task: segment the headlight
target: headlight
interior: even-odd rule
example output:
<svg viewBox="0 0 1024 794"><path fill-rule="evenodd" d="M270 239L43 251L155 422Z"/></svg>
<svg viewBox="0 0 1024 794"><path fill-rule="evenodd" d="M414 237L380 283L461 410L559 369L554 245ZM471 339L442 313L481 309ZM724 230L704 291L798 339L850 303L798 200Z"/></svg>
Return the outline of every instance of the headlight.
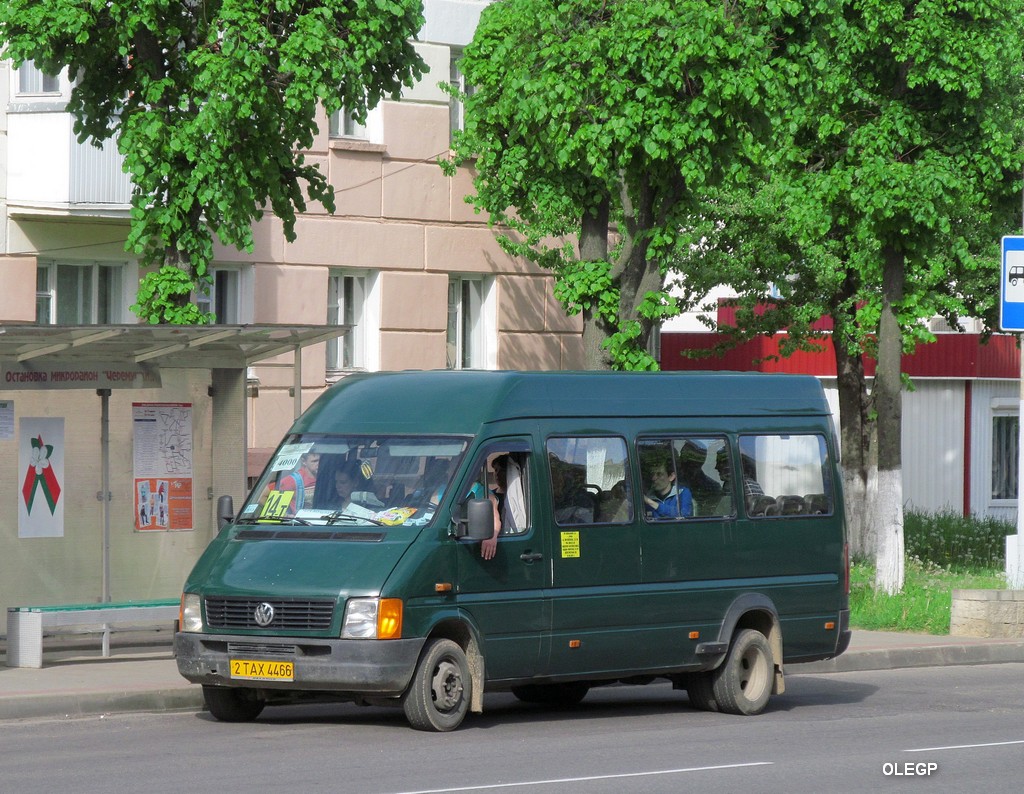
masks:
<svg viewBox="0 0 1024 794"><path fill-rule="evenodd" d="M180 630L184 632L202 632L203 626L201 611L201 597L197 594L185 593L182 597L180 613Z"/></svg>
<svg viewBox="0 0 1024 794"><path fill-rule="evenodd" d="M347 602L340 638L349 639L396 639L401 637L402 623L402 599L353 598Z"/></svg>

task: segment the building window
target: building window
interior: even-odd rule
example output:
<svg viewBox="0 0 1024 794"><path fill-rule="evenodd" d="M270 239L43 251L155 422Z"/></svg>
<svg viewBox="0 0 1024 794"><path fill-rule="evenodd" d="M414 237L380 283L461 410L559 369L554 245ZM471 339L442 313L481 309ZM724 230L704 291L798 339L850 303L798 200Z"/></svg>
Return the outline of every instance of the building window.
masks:
<svg viewBox="0 0 1024 794"><path fill-rule="evenodd" d="M122 280L123 265L113 265L94 263L40 263L37 268L36 315L38 324L76 325L95 324L112 324L121 322L123 301Z"/></svg>
<svg viewBox="0 0 1024 794"><path fill-rule="evenodd" d="M459 61L462 56L461 50L452 50L450 62L450 85L458 91L460 96L471 96L474 92L473 85L467 85L466 80L459 67ZM449 100L450 110L450 133L465 130L465 107L463 101L453 95Z"/></svg>
<svg viewBox="0 0 1024 794"><path fill-rule="evenodd" d="M349 326L346 335L327 341L327 370L341 370L365 367L365 324L363 318L363 309L366 297L366 277L362 275L353 275L336 273L329 276L328 295L328 324Z"/></svg>
<svg viewBox="0 0 1024 794"><path fill-rule="evenodd" d="M211 276L211 282L208 294L195 293L195 303L200 310L214 315L213 323L222 324L240 324L241 320L241 274L239 270L211 268L210 272Z"/></svg>
<svg viewBox="0 0 1024 794"><path fill-rule="evenodd" d="M474 368L488 368L492 365L489 341L492 323L490 319L491 308L490 281L482 278L451 276L449 282L447 336L447 367L451 369Z"/></svg>
<svg viewBox="0 0 1024 794"><path fill-rule="evenodd" d="M329 137L334 138L341 138L368 139L368 135L366 126L360 123L347 112L345 108L342 108L331 114L329 118Z"/></svg>
<svg viewBox="0 0 1024 794"><path fill-rule="evenodd" d="M1018 467L1019 419L1017 415L998 414L992 417L992 483L991 494L993 500L1016 500L1018 496Z"/></svg>
<svg viewBox="0 0 1024 794"><path fill-rule="evenodd" d="M18 70L18 94L25 95L56 94L60 93L59 77L54 75L46 75L41 71L30 61L26 61Z"/></svg>

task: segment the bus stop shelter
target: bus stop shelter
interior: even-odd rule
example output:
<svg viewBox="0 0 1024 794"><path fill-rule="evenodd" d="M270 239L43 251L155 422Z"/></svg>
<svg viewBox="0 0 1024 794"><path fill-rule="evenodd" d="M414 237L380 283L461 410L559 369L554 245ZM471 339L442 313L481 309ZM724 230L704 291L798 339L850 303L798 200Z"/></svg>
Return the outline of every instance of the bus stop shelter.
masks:
<svg viewBox="0 0 1024 794"><path fill-rule="evenodd" d="M0 481L0 556L7 559L15 573L0 584L0 603L112 600L166 597L180 571L187 571L215 531L216 496L244 497L246 482L247 424L246 375L251 365L291 354L295 416L302 412L301 349L342 336L348 328L336 325L98 326L0 325ZM196 442L206 456L189 488L195 508L190 541L171 531L158 540L141 538L133 507L129 511L131 466L134 398L158 405L165 399L188 406L196 413ZM18 433L25 416L66 422L69 456L75 458L60 495L70 513L63 518L70 531L58 537L28 538L19 530L20 510L30 497L51 500L58 487L47 488L45 469L25 467L18 460L26 441Z"/></svg>

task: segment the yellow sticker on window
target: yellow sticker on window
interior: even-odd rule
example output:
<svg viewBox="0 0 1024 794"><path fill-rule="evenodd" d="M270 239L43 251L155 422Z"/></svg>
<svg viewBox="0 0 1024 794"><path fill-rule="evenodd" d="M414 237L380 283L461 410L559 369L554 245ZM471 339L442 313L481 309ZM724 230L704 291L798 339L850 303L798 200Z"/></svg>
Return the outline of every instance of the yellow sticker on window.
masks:
<svg viewBox="0 0 1024 794"><path fill-rule="evenodd" d="M287 515L288 508L292 501L295 495L295 491L282 491L274 490L269 493L259 517L275 518Z"/></svg>
<svg viewBox="0 0 1024 794"><path fill-rule="evenodd" d="M580 543L578 531L564 531L560 533L561 543L561 558L580 558Z"/></svg>

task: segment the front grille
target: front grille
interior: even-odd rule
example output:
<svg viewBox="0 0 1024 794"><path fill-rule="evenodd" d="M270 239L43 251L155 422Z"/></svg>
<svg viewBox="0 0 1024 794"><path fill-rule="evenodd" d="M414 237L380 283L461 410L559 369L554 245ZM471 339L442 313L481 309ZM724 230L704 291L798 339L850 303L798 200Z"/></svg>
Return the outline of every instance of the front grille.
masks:
<svg viewBox="0 0 1024 794"><path fill-rule="evenodd" d="M254 643L227 643L228 655L235 657L254 656L260 657L271 656L292 656L296 655L296 646L291 644L286 645L282 644Z"/></svg>
<svg viewBox="0 0 1024 794"><path fill-rule="evenodd" d="M322 631L330 629L333 616L334 601L316 601L226 597L206 597L206 609L207 623L211 628L224 629L255 629L309 631ZM273 607L274 615L272 620L267 626L260 626L256 621L256 609L262 604L268 604Z"/></svg>

